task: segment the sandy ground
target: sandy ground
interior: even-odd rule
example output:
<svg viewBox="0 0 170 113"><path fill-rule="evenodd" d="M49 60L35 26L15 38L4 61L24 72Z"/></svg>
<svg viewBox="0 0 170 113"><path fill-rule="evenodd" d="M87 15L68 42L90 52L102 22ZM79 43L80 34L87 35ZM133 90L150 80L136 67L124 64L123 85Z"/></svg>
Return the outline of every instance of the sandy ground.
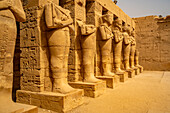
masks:
<svg viewBox="0 0 170 113"><path fill-rule="evenodd" d="M128 79L128 81L124 83L121 83L117 88L113 89L107 89L105 93L101 97L95 98L96 99L84 97L85 102L83 105L75 109L68 113L170 113L170 72L152 72L146 71L132 79ZM52 111L48 111L40 109L39 112L45 113L49 112L50 113Z"/></svg>
<svg viewBox="0 0 170 113"><path fill-rule="evenodd" d="M84 101L85 101L83 105L69 112L70 113L170 113L170 72L152 72L146 71L132 79L128 79L128 81L124 83L121 83L117 88L113 89L107 89L105 93L101 96L97 98L93 99L93 98L84 97ZM0 109L6 107L7 109L11 109L8 107L9 101L9 97L6 101L4 96L1 95L5 94L7 97L7 92L6 92L2 94L2 92L0 92ZM56 113L49 110L39 109L39 113Z"/></svg>

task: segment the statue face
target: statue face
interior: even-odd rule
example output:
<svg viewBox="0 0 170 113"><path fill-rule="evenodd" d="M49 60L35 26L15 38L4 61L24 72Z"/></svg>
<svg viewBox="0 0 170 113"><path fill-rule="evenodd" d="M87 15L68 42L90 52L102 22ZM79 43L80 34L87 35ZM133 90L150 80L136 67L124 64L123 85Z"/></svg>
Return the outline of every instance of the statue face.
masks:
<svg viewBox="0 0 170 113"><path fill-rule="evenodd" d="M109 25L111 25L113 21L113 15L109 14L111 15L107 15L106 18L107 22L108 20Z"/></svg>
<svg viewBox="0 0 170 113"><path fill-rule="evenodd" d="M135 31L131 31L133 32L131 33L134 38L135 36Z"/></svg>

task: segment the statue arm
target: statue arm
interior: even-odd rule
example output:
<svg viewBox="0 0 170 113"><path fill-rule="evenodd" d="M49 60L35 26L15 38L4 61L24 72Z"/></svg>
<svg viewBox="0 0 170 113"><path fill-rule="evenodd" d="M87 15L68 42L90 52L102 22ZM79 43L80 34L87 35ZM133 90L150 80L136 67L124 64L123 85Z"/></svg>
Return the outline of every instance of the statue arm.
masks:
<svg viewBox="0 0 170 113"><path fill-rule="evenodd" d="M12 6L12 3L10 1L2 0L4 1L0 1L0 9L7 9Z"/></svg>
<svg viewBox="0 0 170 113"><path fill-rule="evenodd" d="M131 41L130 41L128 36L124 37L124 43L126 44L130 44Z"/></svg>
<svg viewBox="0 0 170 113"><path fill-rule="evenodd" d="M72 18L70 16L67 20L63 21L59 20L61 19L53 18L53 13L51 5L53 4L47 4L45 7L45 16L46 24L48 28L60 28L71 25L73 22Z"/></svg>
<svg viewBox="0 0 170 113"><path fill-rule="evenodd" d="M26 16L22 6L22 4L20 0L15 0L14 3L10 8L10 9L13 13L16 19L16 21L21 22L27 21L26 20Z"/></svg>
<svg viewBox="0 0 170 113"><path fill-rule="evenodd" d="M114 32L115 43L116 42L120 42L123 38L121 37L123 36L118 33L120 32Z"/></svg>
<svg viewBox="0 0 170 113"><path fill-rule="evenodd" d="M106 33L104 27L105 26L100 26L99 29L101 34L102 40L107 40Z"/></svg>
<svg viewBox="0 0 170 113"><path fill-rule="evenodd" d="M65 21L61 21L61 23L63 26L64 27L72 24L73 22L72 18L69 18L69 19Z"/></svg>

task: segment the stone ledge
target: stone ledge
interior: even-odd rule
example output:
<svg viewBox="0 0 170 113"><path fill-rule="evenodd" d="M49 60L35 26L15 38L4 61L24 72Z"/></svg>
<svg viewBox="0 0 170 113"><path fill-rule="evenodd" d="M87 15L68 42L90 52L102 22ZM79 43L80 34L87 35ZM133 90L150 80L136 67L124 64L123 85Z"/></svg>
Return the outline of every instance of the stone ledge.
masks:
<svg viewBox="0 0 170 113"><path fill-rule="evenodd" d="M73 109L83 104L83 97L82 99L83 94L83 90L76 90L72 92L65 94L56 93L52 92L35 92L20 90L18 90L17 93L17 102L27 104L38 106L38 107L51 110L56 111L60 113L64 113Z"/></svg>
<svg viewBox="0 0 170 113"><path fill-rule="evenodd" d="M96 78L100 79L106 82L106 84L107 88L111 88L114 89L117 85L118 87L118 85L120 81L120 77L117 75L116 75L112 77L110 76L96 76Z"/></svg>
<svg viewBox="0 0 170 113"><path fill-rule="evenodd" d="M95 98L101 95L105 92L106 86L106 82L104 81L100 81L102 82L93 83L79 82L69 82L69 85L73 87L73 88L80 89L84 89L84 95L90 97Z"/></svg>

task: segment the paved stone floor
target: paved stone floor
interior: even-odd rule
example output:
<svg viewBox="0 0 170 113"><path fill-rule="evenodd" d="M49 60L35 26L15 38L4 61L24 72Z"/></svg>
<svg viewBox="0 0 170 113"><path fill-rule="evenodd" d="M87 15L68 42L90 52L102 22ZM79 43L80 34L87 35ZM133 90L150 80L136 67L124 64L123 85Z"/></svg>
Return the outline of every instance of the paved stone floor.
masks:
<svg viewBox="0 0 170 113"><path fill-rule="evenodd" d="M118 87L112 90L113 89L107 89L105 94L99 97L94 99L85 97L85 104L75 109L68 113L170 113L170 72L155 72L157 71L152 72L148 71L144 71L143 73L139 75L134 78L130 79L126 82L125 83L121 83ZM40 112L52 112L50 111L46 111L41 109Z"/></svg>
<svg viewBox="0 0 170 113"><path fill-rule="evenodd" d="M107 89L105 93L101 96L95 99L86 97L84 98L85 102L83 105L69 112L70 113L170 113L170 72L166 72L152 71L144 71L143 73L131 79L128 79L128 81L124 83L121 83L117 88L113 89ZM56 113L49 110L39 109L39 113ZM0 103L0 108L4 106L9 101L1 101L6 98L1 98ZM5 107L8 108L8 106Z"/></svg>

